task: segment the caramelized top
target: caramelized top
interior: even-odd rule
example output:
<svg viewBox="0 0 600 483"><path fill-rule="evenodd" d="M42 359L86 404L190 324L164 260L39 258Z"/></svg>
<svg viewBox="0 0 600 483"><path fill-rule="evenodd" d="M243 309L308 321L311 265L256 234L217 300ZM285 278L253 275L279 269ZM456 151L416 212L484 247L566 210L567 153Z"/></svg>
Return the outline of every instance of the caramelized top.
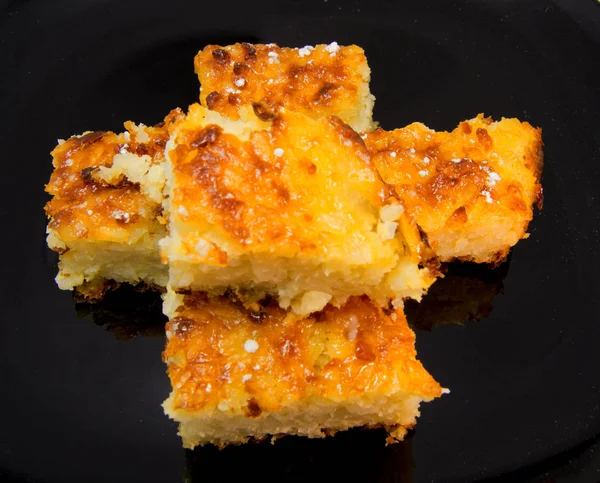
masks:
<svg viewBox="0 0 600 483"><path fill-rule="evenodd" d="M480 115L474 119L462 122L453 132L436 132L419 123L387 132L379 128L364 136L373 161L384 181L393 185L408 211L428 236L436 231L463 227L467 223L473 226L485 219L491 220L496 216L510 216L522 221L523 227L521 236L525 236L525 230L532 217L532 204L541 202L541 190L540 179L543 160L542 151L541 130L534 128L528 123L512 119L503 119L497 123Z"/></svg>
<svg viewBox="0 0 600 483"><path fill-rule="evenodd" d="M204 263L227 264L227 257L221 249L230 254L249 252L276 252L276 256L293 256L308 252L352 263L363 263L389 257L398 251L398 239L383 241L376 232L381 206L399 203L396 197L381 180L370 162L369 155L360 136L337 118L333 117L316 120L299 113L286 111L279 113L272 123L262 123L262 129L256 127L251 112L234 122L222 119L198 105L192 105L187 117L176 124L174 131L174 148L167 151L173 169L171 228L171 236L179 236L184 250L201 257Z"/></svg>
<svg viewBox="0 0 600 483"><path fill-rule="evenodd" d="M370 70L363 50L355 45L340 47L336 43L302 48L281 48L274 44L258 45L244 43L223 47L210 45L198 53L195 59L195 69L202 87L200 99L203 106L237 120L239 106L252 105L258 116L265 120L272 119L280 107L304 113L314 117L336 115L359 131L369 129L371 124L372 99L368 89Z"/></svg>
<svg viewBox="0 0 600 483"><path fill-rule="evenodd" d="M176 110L168 115L165 122L153 127L137 126L130 121L125 123L126 132L121 134L109 132L89 132L62 142L52 151L54 171L45 190L54 197L46 204L46 211L51 220L49 226L65 242L84 239L98 241L131 242L145 234L163 233L164 229L157 219L161 209L160 203L141 192L139 183L131 181L125 174L114 176L110 179L102 176L102 168L111 168L116 155L129 159L146 161L148 166L157 166L164 162L164 148L169 136L168 127L180 113Z"/></svg>
<svg viewBox="0 0 600 483"><path fill-rule="evenodd" d="M252 313L234 301L224 297L211 299L201 292L185 296L183 305L172 316L167 326L168 343L163 355L173 387L173 408L192 412L215 409L244 414L248 417L257 417L264 411L274 411L288 405L314 397L343 400L368 393L384 396L399 390L429 399L441 396L441 388L416 359L415 337L400 309L388 316L366 297L352 297L341 309L330 306L308 318L294 321L274 303Z"/></svg>

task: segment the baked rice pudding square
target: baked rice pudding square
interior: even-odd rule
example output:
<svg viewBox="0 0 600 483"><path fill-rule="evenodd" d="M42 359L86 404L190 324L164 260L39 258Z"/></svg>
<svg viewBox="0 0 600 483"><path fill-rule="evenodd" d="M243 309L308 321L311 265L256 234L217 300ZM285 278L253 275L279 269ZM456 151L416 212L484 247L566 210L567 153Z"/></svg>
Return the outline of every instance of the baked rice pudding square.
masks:
<svg viewBox="0 0 600 483"><path fill-rule="evenodd" d="M256 44L240 43L228 46L209 45L197 54L194 64L201 86L200 100L202 105L233 119L239 119L239 107L252 106L256 113L264 119L272 118L280 108L304 113L312 117L338 116L357 131L365 131L373 128L372 114L374 98L369 89L370 69L363 49L355 45L341 46L334 42L328 45L307 46L300 48L279 47L275 44Z"/></svg>
<svg viewBox="0 0 600 483"><path fill-rule="evenodd" d="M48 230L48 246L59 254L59 273L56 279L60 288L67 290L75 289L88 299L101 297L107 281L165 287L168 279L168 269L161 261L158 242L166 233L165 221L162 216L162 190L164 186L164 148L169 138L168 127L182 112L176 109L166 117L165 122L153 127L125 122L126 132L119 134L108 132L88 132L59 143L52 153L54 170L45 190L53 196L45 208L49 219Z"/></svg>
<svg viewBox="0 0 600 483"><path fill-rule="evenodd" d="M209 296L204 293L177 294L169 291L165 298L165 312L171 320L167 325L167 345L163 355L173 389L164 406L165 412L179 424L179 431L186 449L209 443L221 447L270 436L295 435L318 438L354 427L385 427L389 434L388 442L403 439L406 431L414 426L421 402L440 397L444 391L416 358L414 333L410 330L401 309L385 312L366 297L351 297L339 309L329 305L322 311L302 319L280 308L274 300L265 302L255 311L248 310L236 299L225 296Z"/></svg>
<svg viewBox="0 0 600 483"><path fill-rule="evenodd" d="M540 181L543 164L541 129L532 127L529 123L507 118L495 122L480 114L476 118L463 122L451 132L435 132L419 122L390 132L378 129L363 136L371 154L373 162L385 182L393 185L408 213L416 222L426 235L430 246L443 262L460 260L497 264L504 260L512 247L521 239L528 237L527 229L532 218L534 204L541 208L542 200L542 188Z"/></svg>
<svg viewBox="0 0 600 483"><path fill-rule="evenodd" d="M404 297L419 298L434 279L436 270L420 267L422 251L419 231L404 214L404 209L391 189L382 182L370 161L369 155L360 136L336 117L314 119L297 112L283 111L271 122L260 121L250 110L240 111L240 120L232 121L197 104L191 106L188 115L173 124L167 149L165 207L170 214L170 234L161 241L163 257L170 267L169 284L176 290L210 291L221 293L229 286L250 299L270 294L277 296L283 309L291 306L296 313L305 314L321 309L329 302L340 306L349 296L366 294L382 305L393 299L400 303Z"/></svg>

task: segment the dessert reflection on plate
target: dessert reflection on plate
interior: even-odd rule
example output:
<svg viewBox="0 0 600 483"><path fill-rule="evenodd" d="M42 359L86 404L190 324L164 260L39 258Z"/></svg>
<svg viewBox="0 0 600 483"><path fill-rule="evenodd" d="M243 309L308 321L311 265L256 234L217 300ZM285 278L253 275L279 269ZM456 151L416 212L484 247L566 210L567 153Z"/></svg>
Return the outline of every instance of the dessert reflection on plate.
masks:
<svg viewBox="0 0 600 483"><path fill-rule="evenodd" d="M377 429L369 430L354 429L338 433L333 437L321 439L312 439L290 436L279 439L275 445L265 442L226 447L222 451L213 446L198 447L193 450L186 450L186 469L184 479L185 483L253 480L257 478L264 482L295 481L314 481L316 474L319 481L351 481L408 483L413 481L415 466L412 450L413 430L409 433L402 442L385 446L386 431Z"/></svg>
<svg viewBox="0 0 600 483"><path fill-rule="evenodd" d="M502 293L504 279L509 271L510 258L494 270L484 265L469 263L453 263L446 266L445 277L437 280L419 303L411 299L405 303L405 311L409 324L413 330L430 330L435 327L448 324L462 324L482 319L490 315L494 297ZM82 318L90 317L93 322L111 332L120 340L126 340L138 336L156 337L163 336L166 319L162 312L161 294L153 291L141 291L124 283L118 289L108 292L99 302L77 302L75 306L77 315Z"/></svg>
<svg viewBox="0 0 600 483"><path fill-rule="evenodd" d="M470 263L452 263L445 266L445 277L436 280L420 303L409 299L405 304L405 313L410 327L414 330L430 330L435 327L448 324L455 324L462 325L467 322L480 320L490 315L494 297L503 292L503 282L508 273L510 261L510 255L507 260L496 268L491 268L485 265Z"/></svg>

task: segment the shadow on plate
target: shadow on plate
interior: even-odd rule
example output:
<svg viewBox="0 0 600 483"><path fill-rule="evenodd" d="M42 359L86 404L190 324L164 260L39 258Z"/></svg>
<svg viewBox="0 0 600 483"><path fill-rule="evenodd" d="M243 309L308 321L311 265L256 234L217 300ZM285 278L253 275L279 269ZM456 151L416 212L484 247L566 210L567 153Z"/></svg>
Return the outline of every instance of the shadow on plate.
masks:
<svg viewBox="0 0 600 483"><path fill-rule="evenodd" d="M133 286L122 284L118 289L107 292L99 302L75 302L76 315L80 318L90 318L95 324L103 327L110 332L119 340L127 340L136 336L155 337L160 337L164 336L167 319L162 312L162 301L160 293L152 290L141 291Z"/></svg>
<svg viewBox="0 0 600 483"><path fill-rule="evenodd" d="M492 310L494 297L503 292L503 282L509 272L510 258L503 264L493 269L485 265L470 263L453 263L446 266L445 277L436 281L423 298L421 302L410 300L405 303L405 311L408 322L413 330L430 330L441 325L454 324L462 325L468 322L477 321L489 316Z"/></svg>
<svg viewBox="0 0 600 483"><path fill-rule="evenodd" d="M186 450L186 470L184 479L185 483L235 481L251 481L272 482L293 481L314 483L315 481L340 482L356 481L367 482L390 482L405 483L412 482L415 465L412 453L412 443L413 431L409 432L404 441L386 446L386 434L384 430L364 430L356 429L338 433L334 436L323 439L309 439L290 436L279 439L275 445L265 442L227 448L220 450L213 446L201 447L194 450Z"/></svg>
<svg viewBox="0 0 600 483"><path fill-rule="evenodd" d="M508 273L509 261L494 269L485 266L469 263L450 264L446 268L446 277L435 282L420 303L412 300L406 301L405 310L409 324L413 330L430 330L435 327L448 324L463 324L467 322L479 320L491 315L493 298L503 292L503 281ZM97 302L75 302L76 315L81 318L90 318L96 324L111 332L118 340L127 340L136 336L159 337L164 335L164 327L167 320L162 313L162 301L159 293L152 291L141 291L124 283L118 289L107 292L103 299Z"/></svg>

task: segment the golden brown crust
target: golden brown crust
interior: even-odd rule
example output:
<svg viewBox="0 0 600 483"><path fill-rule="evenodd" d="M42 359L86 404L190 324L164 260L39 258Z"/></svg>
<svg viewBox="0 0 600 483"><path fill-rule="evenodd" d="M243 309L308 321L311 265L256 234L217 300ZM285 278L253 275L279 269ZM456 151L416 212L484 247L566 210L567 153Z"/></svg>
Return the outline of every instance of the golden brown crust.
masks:
<svg viewBox="0 0 600 483"><path fill-rule="evenodd" d="M198 232L220 229L228 241L236 244L238 249L257 251L270 248L275 242L279 250L288 250L292 253L320 250L331 230L318 218L336 212L336 207L355 207L356 211L347 213L345 217L348 229L372 230L362 226L366 216L375 223L381 206L394 200L395 196L380 179L369 159L369 154L362 139L349 127L335 117L313 120L301 114L289 112L279 113L269 128L253 131L247 140L226 132L219 126L202 122L203 108L191 105L189 117L176 124L175 147L167 153L173 167L174 185L172 207L185 207L184 213L176 213L180 219ZM214 264L228 264L227 255L215 246L210 258Z"/></svg>
<svg viewBox="0 0 600 483"><path fill-rule="evenodd" d="M263 45L239 44L223 47L211 44L198 53L194 63L202 88L200 100L203 105L232 119L238 119L240 106L252 106L259 117L264 120L271 119L280 107L318 117L336 115L348 122L358 117L365 107L365 97L368 93L369 71L364 51L355 45L344 47L321 45L302 49L282 48L274 44ZM368 123L372 112L367 109ZM366 84L366 92L360 88Z"/></svg>
<svg viewBox="0 0 600 483"><path fill-rule="evenodd" d="M81 302L92 303L97 302L104 298L104 297L107 292L117 290L121 284L112 280L96 279L89 282L85 282L74 289L73 296L77 302Z"/></svg>
<svg viewBox="0 0 600 483"><path fill-rule="evenodd" d="M116 241L127 241L136 227L151 234L161 230L157 218L161 213L161 206L140 192L140 187L122 177L110 183L98 178L98 172L101 167L111 167L115 155L121 152L141 156L148 155L154 165L164 162L164 148L169 137L168 126L180 115L180 111L174 110L166 118L164 123L143 129L142 140L138 140L137 127L131 122L124 123L129 135L109 132L92 132L72 137L58 145L52 152L54 171L45 190L54 197L45 205L46 212L50 219L49 228L56 231L60 239L67 243L73 240Z"/></svg>
<svg viewBox="0 0 600 483"><path fill-rule="evenodd" d="M542 203L540 179L543 162L541 130L514 119L505 119L497 123L480 115L475 119L462 122L453 132L436 132L419 123L389 132L379 129L364 135L374 163L385 181L394 185L408 212L428 236L433 248L445 262L455 258L479 262L497 263L504 259L510 248L517 240L526 236L527 227L533 216L532 205ZM468 239L470 233L477 233L480 238L484 230L494 231L494 222L515 224L507 240L500 240L496 249L483 254L466 253L462 256L452 255L453 247L444 246L444 236L450 234L448 243L454 243L461 235Z"/></svg>
<svg viewBox="0 0 600 483"><path fill-rule="evenodd" d="M312 396L342 401L365 393L386 394L400 390L430 399L441 395L441 388L416 360L415 337L399 309L389 316L365 297L353 297L341 308L328 307L310 317L297 320L273 303L266 305L257 313L250 312L235 301L226 297L210 298L204 294L193 293L186 296L175 317L167 325L168 343L163 355L174 390L171 409L195 412L213 408L223 401L239 400L245 409L245 417L253 418L265 411L276 411L284 406Z"/></svg>
<svg viewBox="0 0 600 483"><path fill-rule="evenodd" d="M88 281L74 288L73 294L76 301L79 302L92 304L101 301L105 296L109 292L115 291L121 288L122 284L113 280L107 280L101 278ZM140 293L147 292L165 293L166 287L155 284L142 281L141 282L128 284L135 290Z"/></svg>

